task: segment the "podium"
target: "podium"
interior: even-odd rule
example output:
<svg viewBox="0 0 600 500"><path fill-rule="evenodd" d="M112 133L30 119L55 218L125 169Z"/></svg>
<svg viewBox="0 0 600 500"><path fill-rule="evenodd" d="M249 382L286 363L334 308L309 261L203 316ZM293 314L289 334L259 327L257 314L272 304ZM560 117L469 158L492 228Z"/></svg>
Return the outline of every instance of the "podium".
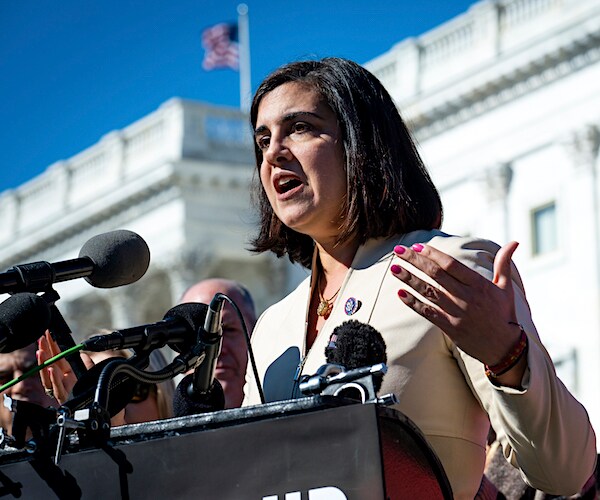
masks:
<svg viewBox="0 0 600 500"><path fill-rule="evenodd" d="M416 499L450 499L452 495L448 480L438 459L418 429L406 416L392 409L373 404L358 404L336 397L317 396L251 407L113 428L108 445L101 449L79 449L76 442L70 444L58 465L54 465L50 458L37 458L24 452L5 451L0 454L0 494L6 497L34 498L187 499L325 500Z"/></svg>

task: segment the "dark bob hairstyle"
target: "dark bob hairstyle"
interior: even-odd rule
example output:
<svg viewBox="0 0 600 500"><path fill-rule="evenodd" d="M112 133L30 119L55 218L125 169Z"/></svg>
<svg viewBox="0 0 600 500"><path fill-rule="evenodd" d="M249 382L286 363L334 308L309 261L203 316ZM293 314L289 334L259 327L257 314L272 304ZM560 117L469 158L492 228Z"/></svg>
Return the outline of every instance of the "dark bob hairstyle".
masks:
<svg viewBox="0 0 600 500"><path fill-rule="evenodd" d="M258 110L262 97L284 83L297 82L305 84L317 91L337 116L343 139L347 184L347 191L338 244L357 237L360 245L371 238L386 237L421 229L439 228L442 220L442 204L438 193L417 151L414 143L391 97L377 78L358 64L341 58L327 58L317 61L301 61L284 65L266 77L257 90L252 103L250 115L252 127L256 128ZM251 241L251 250L257 252L272 251L279 257L287 254L291 261L310 268L314 244L312 239L285 226L274 213L260 181L260 176L255 176L253 188L253 200L259 212L260 222L258 235ZM262 162L261 151L255 143L256 164L259 170Z"/></svg>

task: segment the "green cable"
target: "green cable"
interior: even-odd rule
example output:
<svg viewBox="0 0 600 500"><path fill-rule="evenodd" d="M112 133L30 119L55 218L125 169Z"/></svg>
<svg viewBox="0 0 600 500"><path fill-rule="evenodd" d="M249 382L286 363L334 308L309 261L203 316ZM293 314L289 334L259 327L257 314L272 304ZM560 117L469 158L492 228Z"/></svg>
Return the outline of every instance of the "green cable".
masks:
<svg viewBox="0 0 600 500"><path fill-rule="evenodd" d="M57 361L71 354L80 350L84 347L84 344L80 344L70 348L63 352L49 359L40 365L36 366L16 379L14 379L0 387L0 393L33 375L39 372L44 368Z"/></svg>

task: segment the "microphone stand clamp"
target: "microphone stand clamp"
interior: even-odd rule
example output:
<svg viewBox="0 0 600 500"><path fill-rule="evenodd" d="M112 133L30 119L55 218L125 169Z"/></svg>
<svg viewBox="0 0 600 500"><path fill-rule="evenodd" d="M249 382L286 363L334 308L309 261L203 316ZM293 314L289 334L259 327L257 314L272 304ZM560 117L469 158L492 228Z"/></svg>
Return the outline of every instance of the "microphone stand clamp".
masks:
<svg viewBox="0 0 600 500"><path fill-rule="evenodd" d="M335 364L326 364L321 366L315 375L304 377L299 386L301 392L306 396L319 394L338 396L360 401L362 403L375 403L387 406L398 403L397 397L393 394L386 394L378 398L374 388L373 375L384 375L387 371L387 366L383 363L354 369L346 370L343 366Z"/></svg>
<svg viewBox="0 0 600 500"><path fill-rule="evenodd" d="M77 410L74 412L73 419L77 423L73 424L78 431L80 443L84 446L102 447L107 442L110 437L110 415L107 409L103 408L98 402L94 401L90 407Z"/></svg>

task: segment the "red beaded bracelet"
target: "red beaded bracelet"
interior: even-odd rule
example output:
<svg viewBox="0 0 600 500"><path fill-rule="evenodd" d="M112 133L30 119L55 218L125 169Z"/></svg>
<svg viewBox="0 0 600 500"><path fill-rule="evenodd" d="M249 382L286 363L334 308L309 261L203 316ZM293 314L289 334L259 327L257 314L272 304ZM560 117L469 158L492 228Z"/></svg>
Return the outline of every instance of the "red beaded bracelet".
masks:
<svg viewBox="0 0 600 500"><path fill-rule="evenodd" d="M527 351L528 343L528 338L521 324L514 322L509 322L509 324L513 324L519 326L520 330L520 336L517 342L500 362L491 366L485 365L485 372L488 377L497 378L510 370L516 365Z"/></svg>

